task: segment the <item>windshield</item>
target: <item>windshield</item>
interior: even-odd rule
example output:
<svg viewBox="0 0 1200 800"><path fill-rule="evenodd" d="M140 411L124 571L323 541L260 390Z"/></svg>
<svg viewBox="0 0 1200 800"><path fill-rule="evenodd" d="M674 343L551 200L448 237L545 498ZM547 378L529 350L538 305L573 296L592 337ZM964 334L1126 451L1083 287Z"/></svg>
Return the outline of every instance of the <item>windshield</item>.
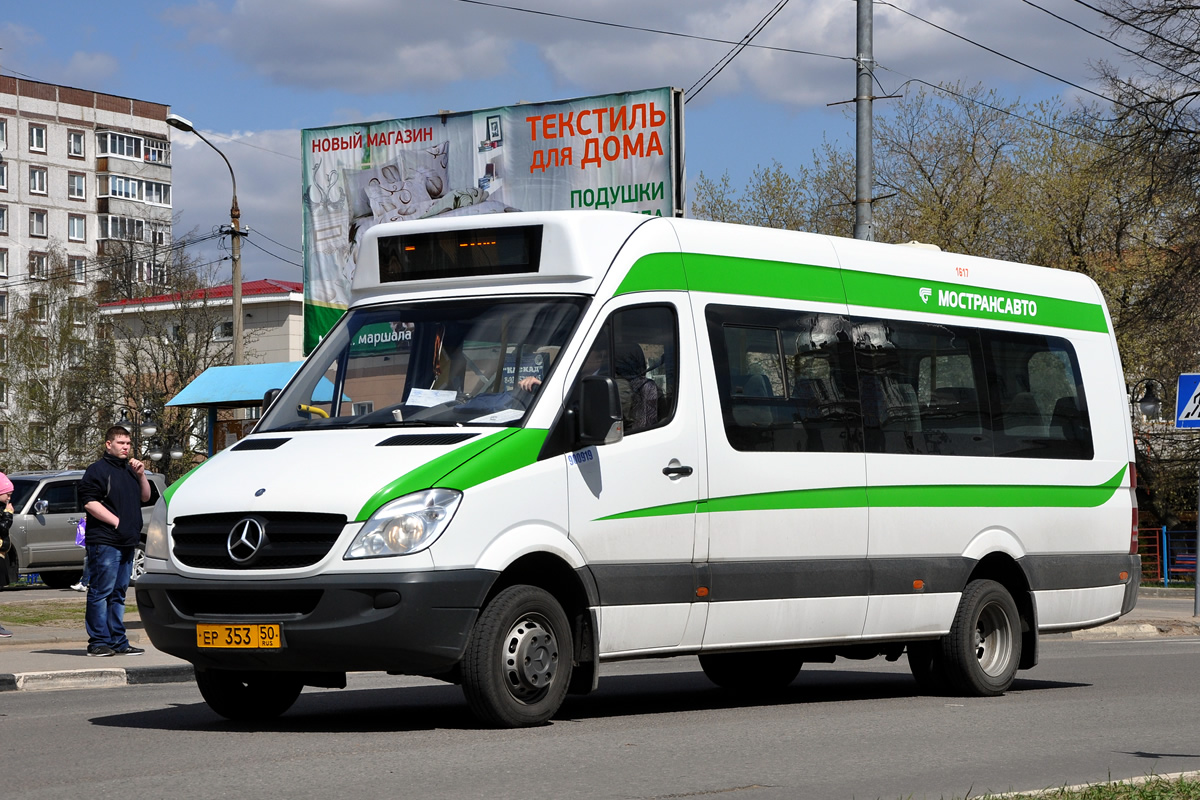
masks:
<svg viewBox="0 0 1200 800"><path fill-rule="evenodd" d="M523 419L541 382L548 376L579 317L587 299L581 297L466 300L371 306L350 310L307 361L288 388L273 403L256 430L262 432L319 428L378 427L430 425L516 425Z"/></svg>

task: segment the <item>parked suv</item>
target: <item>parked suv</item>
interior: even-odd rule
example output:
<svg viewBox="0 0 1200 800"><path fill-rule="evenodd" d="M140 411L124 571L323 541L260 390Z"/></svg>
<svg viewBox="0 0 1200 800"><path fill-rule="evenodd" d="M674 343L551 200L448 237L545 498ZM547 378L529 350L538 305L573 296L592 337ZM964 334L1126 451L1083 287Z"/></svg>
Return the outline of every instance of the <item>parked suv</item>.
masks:
<svg viewBox="0 0 1200 800"><path fill-rule="evenodd" d="M39 573L43 582L53 588L66 588L80 580L84 558L84 549L75 545L77 523L84 514L78 495L78 486L83 474L82 470L18 472L8 474L14 486L11 502L14 510L10 533L12 546L8 554L11 575ZM144 570L144 547L146 528L154 505L166 487L163 474L146 472L151 488L151 498L142 508L143 521L141 540L134 556L134 578L140 577Z"/></svg>

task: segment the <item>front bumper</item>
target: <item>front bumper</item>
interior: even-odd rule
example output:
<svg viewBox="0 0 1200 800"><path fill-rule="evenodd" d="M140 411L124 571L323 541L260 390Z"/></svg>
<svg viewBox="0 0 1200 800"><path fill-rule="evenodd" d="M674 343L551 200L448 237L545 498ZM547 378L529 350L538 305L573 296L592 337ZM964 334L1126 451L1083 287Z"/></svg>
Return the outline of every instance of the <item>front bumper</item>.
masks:
<svg viewBox="0 0 1200 800"><path fill-rule="evenodd" d="M205 580L153 573L146 574L136 582L136 601L145 630L156 648L202 668L302 672L384 671L407 674L436 675L446 672L460 660L476 618L497 573L480 569L423 572L317 576L298 580ZM197 623L279 623L283 646L274 650L253 650L202 648L197 645Z"/></svg>

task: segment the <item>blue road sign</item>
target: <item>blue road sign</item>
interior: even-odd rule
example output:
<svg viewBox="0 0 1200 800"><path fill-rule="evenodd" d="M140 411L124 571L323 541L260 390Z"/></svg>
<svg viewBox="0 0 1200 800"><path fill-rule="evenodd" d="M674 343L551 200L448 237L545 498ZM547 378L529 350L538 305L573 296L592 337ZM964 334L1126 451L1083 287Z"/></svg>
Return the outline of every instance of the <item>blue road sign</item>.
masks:
<svg viewBox="0 0 1200 800"><path fill-rule="evenodd" d="M1179 374L1177 389L1176 428L1200 428L1200 374Z"/></svg>

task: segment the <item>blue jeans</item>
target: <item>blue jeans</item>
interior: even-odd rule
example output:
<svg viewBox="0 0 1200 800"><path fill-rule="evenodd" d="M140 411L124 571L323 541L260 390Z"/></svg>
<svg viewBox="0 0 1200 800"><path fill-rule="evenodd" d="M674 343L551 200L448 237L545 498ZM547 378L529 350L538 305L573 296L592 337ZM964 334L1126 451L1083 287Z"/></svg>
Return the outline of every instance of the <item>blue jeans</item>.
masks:
<svg viewBox="0 0 1200 800"><path fill-rule="evenodd" d="M87 594L85 625L89 640L89 647L96 645L106 645L120 651L129 646L124 621L125 598L131 578L134 547L120 548L108 545L88 545L86 549L90 576Z"/></svg>

